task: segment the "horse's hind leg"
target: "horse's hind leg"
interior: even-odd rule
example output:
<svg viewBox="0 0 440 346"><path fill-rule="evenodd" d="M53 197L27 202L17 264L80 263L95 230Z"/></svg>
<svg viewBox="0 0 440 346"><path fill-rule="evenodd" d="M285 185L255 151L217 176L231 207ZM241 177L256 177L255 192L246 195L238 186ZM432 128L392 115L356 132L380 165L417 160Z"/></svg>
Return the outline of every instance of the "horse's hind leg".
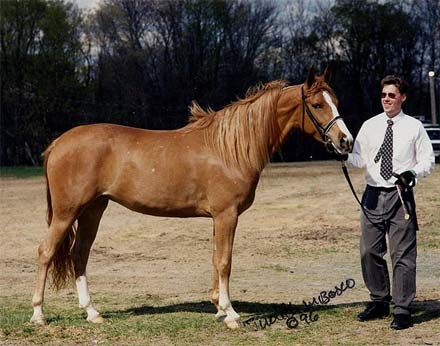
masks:
<svg viewBox="0 0 440 346"><path fill-rule="evenodd" d="M88 287L86 268L91 247L95 239L101 218L108 204L108 200L103 198L102 198L95 201L84 210L78 219L78 223L77 238L75 243L73 259L77 292L78 293L79 307L86 309L87 315L87 321L94 323L102 323L104 320L93 306L91 300Z"/></svg>
<svg viewBox="0 0 440 346"><path fill-rule="evenodd" d="M36 285L32 301L33 309L33 315L31 319L32 323L44 325L45 321L43 313L43 307L44 293L48 270L57 251L66 236L67 233L71 228L74 218L73 216L70 218L61 219L54 217L49 228L48 236L40 245L38 249L38 267Z"/></svg>

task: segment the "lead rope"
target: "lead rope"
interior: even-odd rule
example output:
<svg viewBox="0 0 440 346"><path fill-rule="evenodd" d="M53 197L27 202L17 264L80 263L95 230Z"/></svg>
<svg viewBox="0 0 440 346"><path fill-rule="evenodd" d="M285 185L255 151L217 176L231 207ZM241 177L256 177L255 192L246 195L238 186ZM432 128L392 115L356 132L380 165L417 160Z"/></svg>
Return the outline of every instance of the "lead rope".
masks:
<svg viewBox="0 0 440 346"><path fill-rule="evenodd" d="M344 161L340 161L342 162L342 170L350 188L357 202L361 207L364 212L365 212L364 207L360 201L355 191L348 173L348 170L346 166Z"/></svg>
<svg viewBox="0 0 440 346"><path fill-rule="evenodd" d="M372 213L369 211L365 209L365 208L359 199L354 188L349 175L348 170L346 166L344 161L341 161L342 165L342 170L346 179L347 182L357 202L360 206L365 216L371 224L380 224L380 222L373 222L370 218L368 214L372 216L382 216L386 214L381 215Z"/></svg>

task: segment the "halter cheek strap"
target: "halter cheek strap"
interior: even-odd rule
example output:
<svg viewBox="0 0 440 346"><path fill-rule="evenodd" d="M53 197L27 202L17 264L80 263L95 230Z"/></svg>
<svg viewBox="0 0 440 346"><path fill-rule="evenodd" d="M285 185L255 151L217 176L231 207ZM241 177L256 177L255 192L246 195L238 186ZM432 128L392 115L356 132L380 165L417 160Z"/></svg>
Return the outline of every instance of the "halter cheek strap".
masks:
<svg viewBox="0 0 440 346"><path fill-rule="evenodd" d="M302 115L302 126L304 131L304 122L305 114L307 114L316 129L320 135L323 142L326 143L329 138L327 134L336 122L338 119L342 119L342 116L338 116L334 118L324 127L320 124L308 106L306 102L306 97L304 92L304 88L303 86L301 87L302 95L303 110Z"/></svg>

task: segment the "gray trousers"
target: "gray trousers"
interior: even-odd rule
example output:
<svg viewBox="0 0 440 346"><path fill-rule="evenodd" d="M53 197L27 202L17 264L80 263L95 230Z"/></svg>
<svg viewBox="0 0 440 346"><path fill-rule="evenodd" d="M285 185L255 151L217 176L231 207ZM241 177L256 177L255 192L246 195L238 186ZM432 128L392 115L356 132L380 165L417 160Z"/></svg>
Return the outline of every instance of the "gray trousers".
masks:
<svg viewBox="0 0 440 346"><path fill-rule="evenodd" d="M410 314L409 307L415 296L416 290L416 258L417 254L416 241L416 233L418 229L413 191L403 193L405 205L411 216L407 221L404 217L404 211L396 189L375 188L367 185L362 200L363 205L367 210L365 214L361 209L361 238L360 242L361 262L363 278L370 295L372 301L388 302L393 301L395 314ZM383 258L387 251L386 234L388 235L392 267L392 297L390 293L390 279L386 260Z"/></svg>

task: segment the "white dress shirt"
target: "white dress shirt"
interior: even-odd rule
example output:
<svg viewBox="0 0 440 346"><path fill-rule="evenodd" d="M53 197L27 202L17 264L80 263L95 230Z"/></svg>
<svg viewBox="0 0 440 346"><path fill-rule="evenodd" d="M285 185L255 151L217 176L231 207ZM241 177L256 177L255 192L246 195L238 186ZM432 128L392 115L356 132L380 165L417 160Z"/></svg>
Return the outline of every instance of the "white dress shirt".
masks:
<svg viewBox="0 0 440 346"><path fill-rule="evenodd" d="M393 131L393 172L400 174L405 171L412 170L416 173L416 177L423 177L427 175L434 169L435 163L435 158L432 145L425 129L420 121L401 112L391 119L394 123L392 127ZM361 168L365 168L366 180L367 184L372 186L387 187L393 187L396 180L395 176L386 181L380 174L380 169L381 159L375 164L374 159L378 152L384 139L388 117L385 113L381 113L364 122L356 138L352 151L347 160L348 166Z"/></svg>

